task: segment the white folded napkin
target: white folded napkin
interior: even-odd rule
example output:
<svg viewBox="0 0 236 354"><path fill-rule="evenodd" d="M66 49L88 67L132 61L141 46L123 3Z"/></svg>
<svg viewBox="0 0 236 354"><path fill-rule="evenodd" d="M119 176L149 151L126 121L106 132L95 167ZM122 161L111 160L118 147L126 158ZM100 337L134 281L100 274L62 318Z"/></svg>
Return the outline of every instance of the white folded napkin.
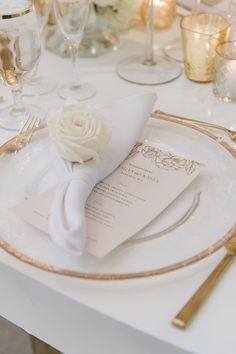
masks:
<svg viewBox="0 0 236 354"><path fill-rule="evenodd" d="M98 109L110 126L111 132L111 138L105 150L97 160L87 162L83 164L72 164L61 159L52 147L52 161L59 180L59 184L55 194L51 209L50 218L50 232L52 240L58 245L70 253L79 256L84 252L86 241L86 230L85 207L86 201L94 186L117 168L127 156L140 137L151 112L156 99L156 94L147 92L145 93L137 94L117 100Z"/></svg>

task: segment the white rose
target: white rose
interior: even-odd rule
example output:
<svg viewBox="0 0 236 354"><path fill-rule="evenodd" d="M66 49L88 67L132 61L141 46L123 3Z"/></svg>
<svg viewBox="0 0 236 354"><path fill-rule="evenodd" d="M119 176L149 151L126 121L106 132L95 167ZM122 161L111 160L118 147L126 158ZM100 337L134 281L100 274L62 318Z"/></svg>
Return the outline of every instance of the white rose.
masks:
<svg viewBox="0 0 236 354"><path fill-rule="evenodd" d="M96 159L101 152L103 152L110 138L110 131L104 122L100 113L88 107L66 106L60 114L53 118L49 119L48 124L50 137L56 148L59 154L62 158L71 162L76 162L83 163L91 159Z"/></svg>

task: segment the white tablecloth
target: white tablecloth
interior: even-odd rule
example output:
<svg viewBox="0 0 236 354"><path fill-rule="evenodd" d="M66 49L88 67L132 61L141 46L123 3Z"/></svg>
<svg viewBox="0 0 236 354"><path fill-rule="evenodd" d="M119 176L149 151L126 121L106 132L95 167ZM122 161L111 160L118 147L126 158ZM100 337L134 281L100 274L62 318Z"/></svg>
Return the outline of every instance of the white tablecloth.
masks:
<svg viewBox="0 0 236 354"><path fill-rule="evenodd" d="M210 272L225 252L223 249L204 261L182 270L158 277L148 279L124 282L91 282L50 274L23 263L0 250L0 315L20 326L30 333L68 354L90 354L94 353L133 354L171 353L234 354L236 341L234 320L236 313L235 299L236 295L235 275L236 265L232 265L190 326L185 332L173 327L170 322L172 318ZM115 73L115 62L140 48L145 34L141 31L131 31L128 35L121 38L120 48L117 53L111 53L97 59L80 59L79 63L84 80L93 83L97 89L97 94L90 102L105 102L117 97L143 90L155 90L158 95L156 108L172 113L215 122L236 128L235 105L221 103L212 95L212 84L197 84L186 80L184 75L172 83L153 87L140 87L121 80ZM69 78L70 62L45 51L40 69L42 73L50 75L60 83ZM40 104L47 110L63 103L54 91L52 94L28 101ZM163 45L178 34L177 23L171 30L156 33L156 44ZM10 92L0 85L0 91L10 103ZM9 132L0 130L1 143L9 136Z"/></svg>

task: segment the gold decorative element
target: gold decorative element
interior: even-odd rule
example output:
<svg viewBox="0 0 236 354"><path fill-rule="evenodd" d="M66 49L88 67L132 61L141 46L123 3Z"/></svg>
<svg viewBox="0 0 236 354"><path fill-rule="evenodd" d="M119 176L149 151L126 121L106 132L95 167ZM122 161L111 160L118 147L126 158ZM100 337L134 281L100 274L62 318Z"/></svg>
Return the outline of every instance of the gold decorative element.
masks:
<svg viewBox="0 0 236 354"><path fill-rule="evenodd" d="M211 255L224 246L236 233L236 221L229 230L216 242L208 248L193 256L182 261L163 267L140 272L126 273L87 273L60 268L49 264L38 261L22 253L0 238L0 247L8 253L20 260L37 268L50 272L65 276L69 276L89 280L100 280L104 281L119 280L135 279L155 276L177 270L193 264ZM218 137L208 130L190 123L176 120L169 117L167 120L190 128L199 132L209 137L223 147L236 159L236 150L223 140L219 141Z"/></svg>
<svg viewBox="0 0 236 354"><path fill-rule="evenodd" d="M171 26L173 22L176 17L176 1L174 0L158 0L158 2L154 1L154 26L156 30L160 30L165 29L171 27ZM147 6L147 0L143 0L140 6L140 13L141 19L144 24L146 24Z"/></svg>
<svg viewBox="0 0 236 354"><path fill-rule="evenodd" d="M226 40L228 36L230 25L228 21L224 17L217 14L213 14L207 13L208 14L190 15L182 17L180 24L182 37L184 58L185 73L187 78L196 82L210 82L214 80L215 57L215 49L217 44Z"/></svg>
<svg viewBox="0 0 236 354"><path fill-rule="evenodd" d="M10 47L11 41L6 34L1 34L0 32L0 61L2 65L1 64L0 72L0 76L8 85L12 85L19 81L21 74L16 71L14 64L14 55Z"/></svg>
<svg viewBox="0 0 236 354"><path fill-rule="evenodd" d="M227 128L223 126L217 124L201 121L194 119L183 117L182 117L157 110L151 114L151 117L166 120L170 120L170 121L179 123L182 122L187 122L191 124L195 124L201 126L210 128L220 130L228 134L230 138L231 138L233 142L236 142L236 130L235 130L231 128Z"/></svg>
<svg viewBox="0 0 236 354"><path fill-rule="evenodd" d="M31 344L33 352L33 354L60 354L60 352L55 349L44 342L43 342L36 338L32 336L31 337Z"/></svg>
<svg viewBox="0 0 236 354"><path fill-rule="evenodd" d="M0 12L0 20L9 19L10 19L23 16L31 12L33 9L32 5L16 13L2 14Z"/></svg>
<svg viewBox="0 0 236 354"><path fill-rule="evenodd" d="M148 158L152 160L158 168L168 171L175 170L173 171L181 170L185 170L186 174L190 175L196 171L196 167L200 165L198 162L184 158L185 157L178 156L169 152L161 150L161 149L141 143L137 143L128 157L128 159L134 156L140 152L144 158Z"/></svg>
<svg viewBox="0 0 236 354"><path fill-rule="evenodd" d="M52 26L56 25L56 20L55 16L54 9L52 9L49 15L48 24Z"/></svg>
<svg viewBox="0 0 236 354"><path fill-rule="evenodd" d="M220 277L227 268L231 263L236 255L236 235L234 235L226 244L227 253L217 266L200 287L189 300L175 317L171 323L179 328L185 328L190 322L200 307L200 306L209 294L216 284Z"/></svg>

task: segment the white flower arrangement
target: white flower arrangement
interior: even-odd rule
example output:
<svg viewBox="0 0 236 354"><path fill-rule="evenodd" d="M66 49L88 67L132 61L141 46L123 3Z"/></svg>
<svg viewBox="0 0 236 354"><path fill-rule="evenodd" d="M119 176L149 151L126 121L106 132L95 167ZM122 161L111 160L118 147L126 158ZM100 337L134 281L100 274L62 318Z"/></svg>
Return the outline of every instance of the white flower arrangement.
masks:
<svg viewBox="0 0 236 354"><path fill-rule="evenodd" d="M108 26L117 31L124 31L128 29L136 19L138 10L138 4L136 0L93 0L94 8L96 13L103 18L106 22Z"/></svg>

